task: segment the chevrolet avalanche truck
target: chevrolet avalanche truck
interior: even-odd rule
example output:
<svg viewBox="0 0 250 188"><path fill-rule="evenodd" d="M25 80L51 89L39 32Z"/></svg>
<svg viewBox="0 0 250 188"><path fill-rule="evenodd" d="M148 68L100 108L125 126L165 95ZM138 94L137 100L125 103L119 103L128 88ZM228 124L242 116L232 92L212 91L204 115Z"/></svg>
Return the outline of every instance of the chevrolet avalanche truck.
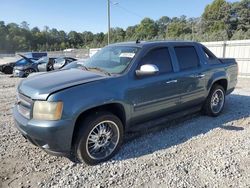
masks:
<svg viewBox="0 0 250 188"><path fill-rule="evenodd" d="M156 125L161 119L167 120L198 111L202 111L209 116L217 116L222 112L225 102L225 96L233 91L237 82L238 65L234 59L219 59L203 45L195 42L175 41L136 42L113 44L105 47L92 57L75 68L44 73L21 80L17 90L17 101L14 107L13 112L16 126L24 137L37 146L52 154L63 156L92 165L108 160L117 153L121 146L125 132L138 130L148 125Z"/></svg>

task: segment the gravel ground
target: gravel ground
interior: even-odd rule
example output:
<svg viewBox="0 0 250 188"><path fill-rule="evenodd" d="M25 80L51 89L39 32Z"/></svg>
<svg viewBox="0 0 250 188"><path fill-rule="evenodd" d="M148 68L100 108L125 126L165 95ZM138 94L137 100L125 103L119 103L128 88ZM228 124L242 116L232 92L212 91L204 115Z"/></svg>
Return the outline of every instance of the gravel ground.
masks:
<svg viewBox="0 0 250 188"><path fill-rule="evenodd" d="M18 60L18 57L14 56L16 57L0 57L0 65L3 64L9 63L10 62L14 62Z"/></svg>
<svg viewBox="0 0 250 188"><path fill-rule="evenodd" d="M21 136L14 126L11 111L15 98L15 89L20 79L12 78L0 74L0 187L117 187L250 187L250 79L240 79L237 88L234 93L228 96L224 112L220 117L215 118L204 116L199 114L179 120L178 122L167 123L156 130L151 130L144 133L130 134L126 136L125 142L120 152L111 161L95 166L88 166L84 164L75 164L64 158L51 156L28 142Z"/></svg>

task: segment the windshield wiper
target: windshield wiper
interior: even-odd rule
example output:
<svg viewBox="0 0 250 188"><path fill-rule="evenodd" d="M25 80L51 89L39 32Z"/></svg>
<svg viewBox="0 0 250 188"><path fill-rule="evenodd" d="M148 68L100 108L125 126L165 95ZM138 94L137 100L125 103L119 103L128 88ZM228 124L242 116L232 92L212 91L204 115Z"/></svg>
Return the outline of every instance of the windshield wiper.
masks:
<svg viewBox="0 0 250 188"><path fill-rule="evenodd" d="M81 64L80 67L81 69L89 71L87 70L89 69L85 66Z"/></svg>
<svg viewBox="0 0 250 188"><path fill-rule="evenodd" d="M86 66L87 70L95 70L99 72L101 72L107 75L111 76L112 74L98 67L89 67L87 68Z"/></svg>

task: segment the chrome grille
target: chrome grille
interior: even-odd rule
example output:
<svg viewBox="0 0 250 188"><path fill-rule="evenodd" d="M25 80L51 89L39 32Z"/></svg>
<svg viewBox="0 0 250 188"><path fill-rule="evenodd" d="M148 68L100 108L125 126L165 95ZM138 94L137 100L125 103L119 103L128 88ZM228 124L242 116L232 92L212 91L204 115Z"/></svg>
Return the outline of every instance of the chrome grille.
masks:
<svg viewBox="0 0 250 188"><path fill-rule="evenodd" d="M33 100L19 93L18 92L17 99L17 106L18 112L26 118L29 119L31 118L31 113L33 104Z"/></svg>

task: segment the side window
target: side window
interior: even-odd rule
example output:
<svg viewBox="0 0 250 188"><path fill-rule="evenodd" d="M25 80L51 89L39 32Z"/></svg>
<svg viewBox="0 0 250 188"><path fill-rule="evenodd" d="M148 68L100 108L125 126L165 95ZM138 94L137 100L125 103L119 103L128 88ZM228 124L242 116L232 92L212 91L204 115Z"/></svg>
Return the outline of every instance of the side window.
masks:
<svg viewBox="0 0 250 188"><path fill-rule="evenodd" d="M204 52L207 59L207 62L210 64L215 64L221 62L219 61L218 60L211 51L204 47L201 49L203 49L203 53Z"/></svg>
<svg viewBox="0 0 250 188"><path fill-rule="evenodd" d="M75 60L68 58L67 61L69 63L73 62Z"/></svg>
<svg viewBox="0 0 250 188"><path fill-rule="evenodd" d="M199 59L195 49L193 46L183 46L181 47L174 47L175 51L179 64L181 70L185 70L197 68L199 65Z"/></svg>
<svg viewBox="0 0 250 188"><path fill-rule="evenodd" d="M143 59L142 63L145 64L152 64L156 65L159 69L159 72L162 73L166 73L173 72L172 63L171 64L171 59L168 48L164 47L163 48L159 48L151 50Z"/></svg>

